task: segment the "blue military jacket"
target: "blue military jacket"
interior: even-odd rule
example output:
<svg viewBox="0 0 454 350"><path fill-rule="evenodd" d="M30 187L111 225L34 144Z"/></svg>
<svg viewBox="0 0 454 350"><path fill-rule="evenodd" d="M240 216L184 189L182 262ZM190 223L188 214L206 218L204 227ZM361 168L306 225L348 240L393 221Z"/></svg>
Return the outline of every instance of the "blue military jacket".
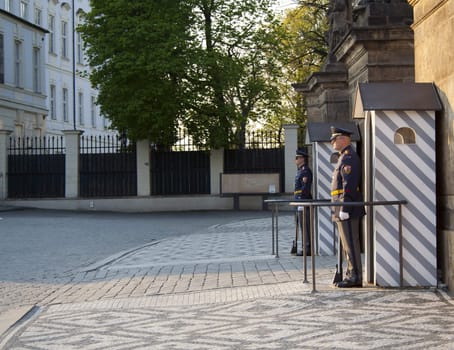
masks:
<svg viewBox="0 0 454 350"><path fill-rule="evenodd" d="M333 202L362 202L363 200L362 195L359 188L361 180L361 163L357 154L350 144L341 151L333 174L331 186L331 197ZM339 211L350 213L350 218L357 218L362 217L365 213L364 206L338 206L336 207L332 207L333 215L333 220L338 220L338 215Z"/></svg>
<svg viewBox="0 0 454 350"><path fill-rule="evenodd" d="M308 166L305 164L298 168L297 173L295 177L294 196L295 199L312 199L311 190L313 175L312 177L312 172Z"/></svg>

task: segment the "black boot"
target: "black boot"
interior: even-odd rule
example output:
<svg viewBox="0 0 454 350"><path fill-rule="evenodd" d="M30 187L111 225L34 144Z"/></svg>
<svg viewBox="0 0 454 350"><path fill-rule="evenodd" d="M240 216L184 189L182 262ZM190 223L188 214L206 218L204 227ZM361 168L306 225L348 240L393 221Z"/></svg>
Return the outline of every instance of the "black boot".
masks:
<svg viewBox="0 0 454 350"><path fill-rule="evenodd" d="M362 281L358 279L352 278L347 278L342 281L337 283L337 287L340 288L349 288L358 287L362 287Z"/></svg>
<svg viewBox="0 0 454 350"><path fill-rule="evenodd" d="M293 245L291 249L291 253L292 255L296 255L297 253L297 247L294 239L293 241Z"/></svg>

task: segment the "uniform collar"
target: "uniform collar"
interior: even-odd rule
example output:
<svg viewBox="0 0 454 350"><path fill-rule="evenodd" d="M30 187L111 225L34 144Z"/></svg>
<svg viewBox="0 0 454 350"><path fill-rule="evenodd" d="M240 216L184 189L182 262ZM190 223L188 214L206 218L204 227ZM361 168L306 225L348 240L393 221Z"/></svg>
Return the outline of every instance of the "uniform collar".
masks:
<svg viewBox="0 0 454 350"><path fill-rule="evenodd" d="M340 153L343 154L347 154L349 153L351 148L351 144L348 145L342 149Z"/></svg>

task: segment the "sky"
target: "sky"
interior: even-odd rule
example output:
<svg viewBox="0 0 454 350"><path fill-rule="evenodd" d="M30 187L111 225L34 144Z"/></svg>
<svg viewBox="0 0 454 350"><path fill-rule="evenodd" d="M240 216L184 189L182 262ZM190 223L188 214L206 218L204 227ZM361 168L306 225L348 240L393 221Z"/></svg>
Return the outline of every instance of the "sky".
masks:
<svg viewBox="0 0 454 350"><path fill-rule="evenodd" d="M289 10L297 5L298 0L278 0L277 3L276 7L276 11L279 13L284 13L284 11Z"/></svg>
<svg viewBox="0 0 454 350"><path fill-rule="evenodd" d="M285 9L293 7L297 4L297 0L279 0L279 6L281 9Z"/></svg>

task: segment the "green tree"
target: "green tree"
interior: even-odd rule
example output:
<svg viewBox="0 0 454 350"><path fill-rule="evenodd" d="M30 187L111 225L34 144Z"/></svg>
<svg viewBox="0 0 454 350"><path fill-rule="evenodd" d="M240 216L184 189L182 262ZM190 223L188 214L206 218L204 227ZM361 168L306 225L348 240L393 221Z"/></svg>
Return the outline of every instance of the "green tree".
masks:
<svg viewBox="0 0 454 350"><path fill-rule="evenodd" d="M197 66L199 70L194 74L199 96L185 123L198 140L209 139L209 143L216 147L234 143L244 146L245 132L249 123L257 119L263 112L264 106L270 108L280 103L275 81L281 73L278 57L281 40L273 29L277 22L271 9L271 1L267 0L199 0L195 9L197 26L196 30L204 35L198 50L201 61Z"/></svg>
<svg viewBox="0 0 454 350"><path fill-rule="evenodd" d="M184 79L191 56L191 51L188 45L194 38L190 33L192 8L188 2L168 0L131 1L126 0L93 0L91 4L91 11L87 14L84 22L78 29L82 34L89 63L92 68L90 75L91 82L99 90L98 103L104 116L111 120L113 128L126 132L131 139L148 139L157 144L169 145L175 140L179 117L184 110L185 102L190 96Z"/></svg>
<svg viewBox="0 0 454 350"><path fill-rule="evenodd" d="M280 84L279 90L282 97L282 104L281 109L267 119L265 128L270 129L281 129L283 124L290 123L296 123L303 127L306 125L306 113L302 101L301 95L295 92L291 84L298 82L303 82L313 73L321 70L328 53L328 44L326 39L327 23L328 0L299 0L299 6L287 12L283 18L279 30L285 33L280 35L283 39L282 46L284 47L281 59L283 70L283 77Z"/></svg>
<svg viewBox="0 0 454 350"><path fill-rule="evenodd" d="M288 64L288 69L290 76L298 81L304 81L311 74L320 70L328 54L328 44L326 36L328 28L327 19L329 0L300 0L298 7L293 10L288 12L283 22L284 27L287 29L288 33L287 37L288 41L288 45L291 53Z"/></svg>
<svg viewBox="0 0 454 350"><path fill-rule="evenodd" d="M86 45L89 62L93 69L90 78L94 86L99 89L99 102L103 114L111 120L114 128L126 131L130 138L147 138L155 143L169 145L175 141L176 129L186 127L196 143L218 147L225 146L232 142L244 144L244 133L250 121L258 118L264 109L273 108L280 103L275 79L280 75L279 61L274 58L282 42L272 27L275 22L271 8L272 0L198 0L186 1L164 0L131 1L125 0L93 0L92 9L79 29Z"/></svg>

